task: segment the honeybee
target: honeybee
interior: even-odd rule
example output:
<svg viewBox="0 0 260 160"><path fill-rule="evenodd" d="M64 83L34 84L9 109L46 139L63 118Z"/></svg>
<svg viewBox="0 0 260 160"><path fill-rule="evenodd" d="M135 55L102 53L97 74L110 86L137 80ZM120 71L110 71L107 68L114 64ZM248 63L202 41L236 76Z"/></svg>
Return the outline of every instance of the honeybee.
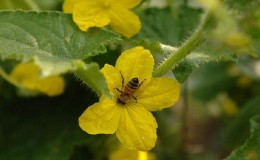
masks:
<svg viewBox="0 0 260 160"><path fill-rule="evenodd" d="M126 86L124 86L124 78L121 72L120 72L122 79L122 90L120 90L117 88L115 88L116 90L120 92L120 94L118 98L117 99L117 103L124 105L133 98L137 103L137 99L134 95L134 93L138 90L145 80L145 79L140 83L139 84L139 79L137 77L133 78L128 82Z"/></svg>

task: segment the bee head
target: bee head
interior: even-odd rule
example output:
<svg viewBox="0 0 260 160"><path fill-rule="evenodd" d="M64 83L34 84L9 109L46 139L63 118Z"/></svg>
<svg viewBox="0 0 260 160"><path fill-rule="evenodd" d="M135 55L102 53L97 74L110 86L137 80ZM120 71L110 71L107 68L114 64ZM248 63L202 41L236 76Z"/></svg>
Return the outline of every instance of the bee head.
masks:
<svg viewBox="0 0 260 160"><path fill-rule="evenodd" d="M132 81L134 83L138 84L139 82L138 78L132 78L131 82Z"/></svg>

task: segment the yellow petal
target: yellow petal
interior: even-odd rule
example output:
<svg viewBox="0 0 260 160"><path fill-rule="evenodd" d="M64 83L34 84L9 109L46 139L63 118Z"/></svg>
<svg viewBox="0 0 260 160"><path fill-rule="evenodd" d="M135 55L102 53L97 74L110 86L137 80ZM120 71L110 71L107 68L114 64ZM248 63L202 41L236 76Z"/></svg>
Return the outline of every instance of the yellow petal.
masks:
<svg viewBox="0 0 260 160"><path fill-rule="evenodd" d="M145 86L150 81L152 77L152 73L154 62L153 56L152 55L149 50L147 50L142 47L138 46L138 47L133 48L125 51L120 55L116 63L116 64L115 68L121 72L124 78L124 81L125 85L133 78L138 78L140 83L143 81L145 81L144 82L140 88L141 91Z"/></svg>
<svg viewBox="0 0 260 160"><path fill-rule="evenodd" d="M40 68L36 65L30 63L26 63L24 64L20 64L16 65L12 72L10 73L10 77L16 81L20 83L29 79L33 79L37 78L40 71Z"/></svg>
<svg viewBox="0 0 260 160"><path fill-rule="evenodd" d="M31 63L27 63L23 64L18 64L11 73L10 76L13 79L19 83L24 87L27 89L32 90L36 90L46 94L49 96L55 96L60 94L63 93L65 85L64 79L61 77L57 76L53 76L40 79L39 75L40 71L40 69L38 66Z"/></svg>
<svg viewBox="0 0 260 160"><path fill-rule="evenodd" d="M38 66L31 63L23 63L25 64L20 64L16 65L12 72L10 74L10 78L17 82L27 89L33 90L37 90L38 81L39 77L40 68Z"/></svg>
<svg viewBox="0 0 260 160"><path fill-rule="evenodd" d="M48 77L41 79L39 79L36 87L35 88L44 93L48 95L49 96L56 96L62 94L64 91L65 86L65 82L63 78L59 76L50 76L52 77Z"/></svg>
<svg viewBox="0 0 260 160"><path fill-rule="evenodd" d="M38 78L31 77L27 77L29 78L25 79L19 83L25 88L31 90L39 90L37 88L39 80Z"/></svg>
<svg viewBox="0 0 260 160"><path fill-rule="evenodd" d="M103 97L101 97L99 102L94 104L86 109L83 114L79 117L79 124L82 129L86 132L90 134L114 134L118 126L118 122L120 117L121 111L120 107L116 106L116 102L112 100L107 99Z"/></svg>
<svg viewBox="0 0 260 160"><path fill-rule="evenodd" d="M121 145L120 145L118 149L113 152L109 155L109 160L139 160L137 159L138 157L138 151L135 150L131 150L127 149Z"/></svg>
<svg viewBox="0 0 260 160"><path fill-rule="evenodd" d="M105 65L101 70L101 71L104 75L109 89L110 91L110 95L111 93L112 97L117 97L119 94L117 90L115 89L118 88L120 90L122 90L122 79L119 71L117 70L112 66L111 65L105 64Z"/></svg>
<svg viewBox="0 0 260 160"><path fill-rule="evenodd" d="M114 5L116 6L111 7L110 12L111 22L110 24L112 28L114 31L119 33L128 38L130 38L139 32L141 28L141 23L139 17L133 13L133 12L123 8L119 5Z"/></svg>
<svg viewBox="0 0 260 160"><path fill-rule="evenodd" d="M74 21L79 27L82 31L86 31L91 27L103 27L110 23L110 19L108 11L105 8L104 10L104 6L103 2L97 1L80 1L74 5L73 15L73 19Z"/></svg>
<svg viewBox="0 0 260 160"><path fill-rule="evenodd" d="M124 147L122 146L124 145L120 145L118 148L111 153L109 154L109 158L107 159L112 160L155 160L156 158L155 154L151 152L142 151L134 150L130 150Z"/></svg>
<svg viewBox="0 0 260 160"><path fill-rule="evenodd" d="M125 8L132 8L138 5L141 1L142 0L119 0L121 1L115 0L110 0L110 3L115 4L119 4Z"/></svg>
<svg viewBox="0 0 260 160"><path fill-rule="evenodd" d="M140 94L142 95L137 96L137 102L140 104L144 105L147 110L151 111L155 111L172 106L174 104L175 104L179 97L180 91L180 86L178 82L177 81L170 78L153 78L148 85L144 88L143 93Z"/></svg>
<svg viewBox="0 0 260 160"><path fill-rule="evenodd" d="M155 145L155 144L157 137L156 132L157 124L155 119L151 113L145 109L144 109L142 105L135 103L136 104L125 106L123 107L122 114L118 125L117 136L122 144L129 149L142 150L142 151L151 150Z"/></svg>
<svg viewBox="0 0 260 160"><path fill-rule="evenodd" d="M67 13L72 13L73 12L73 8L76 3L80 1L81 0L65 0L63 4L63 11Z"/></svg>

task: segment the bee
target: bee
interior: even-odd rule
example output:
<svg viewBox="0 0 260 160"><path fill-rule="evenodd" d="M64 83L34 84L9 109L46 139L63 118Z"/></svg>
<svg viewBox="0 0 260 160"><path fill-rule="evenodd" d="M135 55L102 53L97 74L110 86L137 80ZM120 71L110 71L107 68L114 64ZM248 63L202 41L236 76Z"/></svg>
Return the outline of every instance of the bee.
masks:
<svg viewBox="0 0 260 160"><path fill-rule="evenodd" d="M117 88L115 88L116 90L120 92L120 94L118 98L117 99L117 103L124 105L133 98L137 103L137 99L134 95L134 93L138 90L145 80L145 79L140 83L139 84L139 79L137 77L133 78L128 82L126 86L124 86L124 78L121 72L120 72L122 79L122 90L120 90Z"/></svg>

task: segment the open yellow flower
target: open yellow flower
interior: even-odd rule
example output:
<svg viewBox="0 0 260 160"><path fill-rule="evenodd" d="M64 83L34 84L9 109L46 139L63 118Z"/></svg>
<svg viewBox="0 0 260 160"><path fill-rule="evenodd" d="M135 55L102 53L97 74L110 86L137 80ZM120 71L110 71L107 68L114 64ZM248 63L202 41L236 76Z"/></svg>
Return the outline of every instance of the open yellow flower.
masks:
<svg viewBox="0 0 260 160"><path fill-rule="evenodd" d="M154 148L157 137L156 131L157 123L150 111L157 111L171 106L178 100L180 89L179 83L171 78L153 78L152 73L154 64L154 60L149 50L147 50L140 46L125 51L121 54L116 63L115 67L107 64L100 70L104 75L111 94L113 98L109 99L103 96L101 97L99 102L94 104L86 109L79 119L79 126L85 131L90 134L111 134L115 133L122 144L129 149L133 149L145 151ZM125 93L129 93L129 85L133 87L135 83L140 84L135 88L136 90L127 96Z"/></svg>
<svg viewBox="0 0 260 160"><path fill-rule="evenodd" d="M65 0L63 7L64 12L72 13L74 22L78 25L81 30L86 31L91 27L103 27L110 24L113 30L123 35L124 36L129 38L138 33L141 27L141 24L138 16L133 13L130 9L138 5L142 0L119 0L121 1L113 0Z"/></svg>
<svg viewBox="0 0 260 160"><path fill-rule="evenodd" d="M26 89L31 90L35 90L46 94L49 96L56 96L62 94L64 91L65 83L63 78L59 76L51 76L42 78L41 79L39 75L40 73L40 68L37 66L31 63L23 63L25 64L20 64L16 65L13 71L11 72L10 77L12 79Z"/></svg>

